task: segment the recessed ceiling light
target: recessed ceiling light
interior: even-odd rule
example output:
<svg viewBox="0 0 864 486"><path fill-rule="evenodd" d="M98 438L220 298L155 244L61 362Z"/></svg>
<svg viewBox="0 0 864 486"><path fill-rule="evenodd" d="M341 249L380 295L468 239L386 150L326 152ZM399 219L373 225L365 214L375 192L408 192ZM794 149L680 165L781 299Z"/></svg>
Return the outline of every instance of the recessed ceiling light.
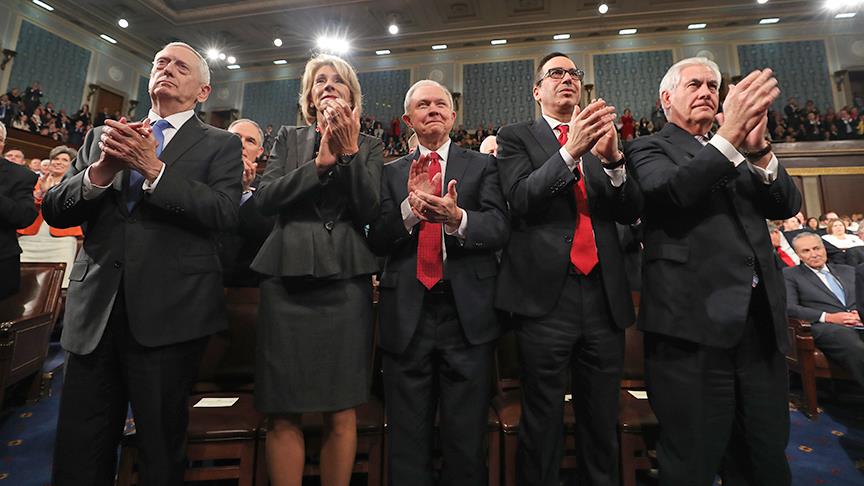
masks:
<svg viewBox="0 0 864 486"><path fill-rule="evenodd" d="M399 33L399 28L395 23L388 26L388 32L393 35L395 35Z"/></svg>
<svg viewBox="0 0 864 486"><path fill-rule="evenodd" d="M219 60L226 60L226 56L227 57L225 53L221 53L221 51L218 55Z"/></svg>
<svg viewBox="0 0 864 486"><path fill-rule="evenodd" d="M852 18L856 16L856 12L847 12L845 13L840 13L836 14L834 18L837 19L843 19Z"/></svg>
<svg viewBox="0 0 864 486"><path fill-rule="evenodd" d="M105 34L100 34L100 36L99 37L108 42L112 44L117 44L117 40Z"/></svg>
<svg viewBox="0 0 864 486"><path fill-rule="evenodd" d="M557 34L553 36L553 39L556 40L565 40L570 39L571 35L568 33L564 33L566 34Z"/></svg>
<svg viewBox="0 0 864 486"><path fill-rule="evenodd" d="M432 48L434 50L442 50L447 49L448 46L445 44L441 44L437 45L433 45Z"/></svg>
<svg viewBox="0 0 864 486"><path fill-rule="evenodd" d="M228 56L227 59L227 63L230 64L236 64L236 57L234 56Z"/></svg>
<svg viewBox="0 0 864 486"><path fill-rule="evenodd" d="M768 0L757 0L757 3L761 5L762 4L764 4L768 2Z"/></svg>
<svg viewBox="0 0 864 486"><path fill-rule="evenodd" d="M505 39L494 39L496 40L491 40L491 45L502 45L507 44L507 40Z"/></svg>
<svg viewBox="0 0 864 486"><path fill-rule="evenodd" d="M703 29L707 27L707 23L695 23L697 24L692 24L688 25L688 29L690 30L694 30Z"/></svg>
<svg viewBox="0 0 864 486"><path fill-rule="evenodd" d="M215 49L208 49L206 53L208 59L215 61L219 58L219 51Z"/></svg>
<svg viewBox="0 0 864 486"><path fill-rule="evenodd" d="M608 12L609 8L607 4L605 3L601 3L598 7L598 11L600 14L604 14Z"/></svg>
<svg viewBox="0 0 864 486"><path fill-rule="evenodd" d="M130 25L129 24L128 20L124 18L120 18L117 23L120 27L125 29L126 28Z"/></svg>
<svg viewBox="0 0 864 486"><path fill-rule="evenodd" d="M281 47L283 43L283 42L280 38L276 37L278 38L274 38L273 43L276 47Z"/></svg>
<svg viewBox="0 0 864 486"><path fill-rule="evenodd" d="M627 29L623 29L619 30L619 34L622 35L631 35L637 33L637 29L635 28L629 28Z"/></svg>
<svg viewBox="0 0 864 486"><path fill-rule="evenodd" d="M318 37L317 42L317 46L320 50L339 54L343 54L350 50L350 44L347 39L338 37L325 36Z"/></svg>
<svg viewBox="0 0 864 486"><path fill-rule="evenodd" d="M40 0L32 0L32 3L48 11L53 11L54 7Z"/></svg>
<svg viewBox="0 0 864 486"><path fill-rule="evenodd" d="M778 18L764 18L759 21L759 24L763 25L768 24L775 24L779 22L781 20Z"/></svg>
<svg viewBox="0 0 864 486"><path fill-rule="evenodd" d="M382 50L377 50L375 51L376 55L388 55L392 52L388 49L384 49Z"/></svg>
<svg viewBox="0 0 864 486"><path fill-rule="evenodd" d="M287 60L282 59L278 59L273 61L273 64L278 65L282 65L287 64Z"/></svg>
<svg viewBox="0 0 864 486"><path fill-rule="evenodd" d="M225 67L230 70L235 70L240 68L240 66L236 64L230 64Z"/></svg>

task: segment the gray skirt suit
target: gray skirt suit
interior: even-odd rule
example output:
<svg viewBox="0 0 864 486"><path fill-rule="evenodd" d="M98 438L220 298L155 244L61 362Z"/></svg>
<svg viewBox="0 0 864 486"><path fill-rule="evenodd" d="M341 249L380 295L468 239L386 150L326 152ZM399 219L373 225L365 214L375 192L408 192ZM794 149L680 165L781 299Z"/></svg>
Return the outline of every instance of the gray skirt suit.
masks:
<svg viewBox="0 0 864 486"><path fill-rule="evenodd" d="M361 133L358 152L349 163L339 163L329 173L319 177L315 163L317 136L314 126L280 128L256 197L258 205L264 214L277 216L274 227L250 267L263 275L257 334L255 405L263 413L293 413L343 410L363 403L368 400L372 345L372 297L371 276L380 266L366 243L366 226L378 217L380 206L380 179L383 163L383 143L378 139Z"/></svg>

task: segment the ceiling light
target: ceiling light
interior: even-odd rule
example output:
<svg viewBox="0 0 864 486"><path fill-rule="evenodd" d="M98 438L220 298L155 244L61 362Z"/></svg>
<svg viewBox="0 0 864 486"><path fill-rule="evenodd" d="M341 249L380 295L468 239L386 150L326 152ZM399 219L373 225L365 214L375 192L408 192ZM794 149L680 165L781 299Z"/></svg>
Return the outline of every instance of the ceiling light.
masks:
<svg viewBox="0 0 864 486"><path fill-rule="evenodd" d="M507 40L505 39L494 39L496 40L491 40L491 45L502 45L507 44Z"/></svg>
<svg viewBox="0 0 864 486"><path fill-rule="evenodd" d="M317 41L317 45L320 50L339 54L343 54L350 50L350 45L347 39L336 37L325 36L318 37Z"/></svg>
<svg viewBox="0 0 864 486"><path fill-rule="evenodd" d="M214 49L208 49L206 53L208 59L214 61L218 59L219 55L220 54L218 50Z"/></svg>
<svg viewBox="0 0 864 486"><path fill-rule="evenodd" d="M375 51L376 55L388 55L392 52L388 49L384 49L382 50L377 50Z"/></svg>
<svg viewBox="0 0 864 486"><path fill-rule="evenodd" d="M32 3L48 11L53 11L54 7L40 0L32 0Z"/></svg>
<svg viewBox="0 0 864 486"><path fill-rule="evenodd" d="M779 22L781 20L778 18L764 18L759 21L759 24L763 25L768 24L775 24Z"/></svg>
<svg viewBox="0 0 864 486"><path fill-rule="evenodd" d="M761 5L762 4L768 3L766 2L769 0L757 0L757 3Z"/></svg>
<svg viewBox="0 0 864 486"><path fill-rule="evenodd" d="M442 50L447 49L448 46L445 44L441 44L437 45L433 45L432 48L434 50Z"/></svg>
<svg viewBox="0 0 864 486"><path fill-rule="evenodd" d="M833 10L837 10L846 7L855 7L859 5L864 2L864 0L826 0L824 6L829 9Z"/></svg>
<svg viewBox="0 0 864 486"><path fill-rule="evenodd" d="M688 29L690 30L694 30L703 29L707 27L707 23L695 23L697 24L692 24L688 25Z"/></svg>
<svg viewBox="0 0 864 486"><path fill-rule="evenodd" d="M604 14L608 12L609 8L607 4L605 3L601 3L598 7L598 11L600 14Z"/></svg>
<svg viewBox="0 0 864 486"><path fill-rule="evenodd" d="M117 23L120 27L125 29L126 28L130 25L129 24L128 20L124 18L120 18Z"/></svg>
<svg viewBox="0 0 864 486"><path fill-rule="evenodd" d="M571 35L568 33L564 33L566 34L557 34L553 36L553 39L556 40L565 40L570 39Z"/></svg>
<svg viewBox="0 0 864 486"><path fill-rule="evenodd" d="M218 55L219 60L226 60L226 56L227 57L225 53L221 53L221 51Z"/></svg>
<svg viewBox="0 0 864 486"><path fill-rule="evenodd" d="M230 64L236 64L236 57L234 56L228 56L227 59L227 63Z"/></svg>
<svg viewBox="0 0 864 486"><path fill-rule="evenodd" d="M847 12L845 13L840 13L836 14L834 18L837 19L843 19L852 18L856 16L856 12Z"/></svg>
<svg viewBox="0 0 864 486"><path fill-rule="evenodd" d="M637 29L635 28L629 28L627 29L623 29L619 30L619 34L622 35L631 35L637 33Z"/></svg>
<svg viewBox="0 0 864 486"><path fill-rule="evenodd" d="M100 36L99 37L108 42L112 44L117 44L117 40L105 34L100 34Z"/></svg>
<svg viewBox="0 0 864 486"><path fill-rule="evenodd" d="M282 65L287 64L287 60L283 59L273 60L273 64L278 65Z"/></svg>
<svg viewBox="0 0 864 486"><path fill-rule="evenodd" d="M388 32L393 35L395 35L399 33L399 28L395 23L388 26Z"/></svg>
<svg viewBox="0 0 864 486"><path fill-rule="evenodd" d="M274 38L273 43L276 47L281 47L283 43L283 42L280 38L276 37L278 38Z"/></svg>
<svg viewBox="0 0 864 486"><path fill-rule="evenodd" d="M235 70L240 68L240 66L236 64L230 64L225 67L230 70Z"/></svg>

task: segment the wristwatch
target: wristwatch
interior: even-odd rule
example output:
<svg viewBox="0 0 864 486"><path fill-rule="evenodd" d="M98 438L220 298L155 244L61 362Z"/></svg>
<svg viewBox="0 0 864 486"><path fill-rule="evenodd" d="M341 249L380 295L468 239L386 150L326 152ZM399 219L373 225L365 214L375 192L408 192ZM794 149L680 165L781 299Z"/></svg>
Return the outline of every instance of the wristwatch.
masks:
<svg viewBox="0 0 864 486"><path fill-rule="evenodd" d="M619 157L617 161L606 163L605 159L601 158L601 164L604 169L608 170L612 170L616 169L625 165L626 159L623 153L620 151L618 151Z"/></svg>
<svg viewBox="0 0 864 486"><path fill-rule="evenodd" d="M742 152L742 155L750 162L755 162L759 160L771 151L772 147L770 142L767 142L766 146L759 150L752 152Z"/></svg>

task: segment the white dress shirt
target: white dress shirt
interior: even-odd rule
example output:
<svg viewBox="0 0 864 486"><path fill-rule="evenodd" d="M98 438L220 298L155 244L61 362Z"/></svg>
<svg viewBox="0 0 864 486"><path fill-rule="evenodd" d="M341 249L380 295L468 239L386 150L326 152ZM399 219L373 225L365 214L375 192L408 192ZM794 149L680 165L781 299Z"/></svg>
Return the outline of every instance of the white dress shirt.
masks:
<svg viewBox="0 0 864 486"><path fill-rule="evenodd" d="M164 118L171 124L171 127L163 129L163 152L177 132L185 123L195 115L194 110L188 110L170 115ZM99 186L92 183L89 177L90 166L88 166L83 177L83 182L82 197L86 200L94 199L100 195L109 187L114 183L103 186ZM159 173L152 183L149 182L145 179L142 184L143 191L149 193L155 189L164 171L165 167L164 163ZM163 118L150 109L148 117L152 125ZM122 177L122 171L114 177Z"/></svg>
<svg viewBox="0 0 864 486"><path fill-rule="evenodd" d="M611 184L615 187L620 187L626 180L626 170L624 166L613 169L603 169L609 177ZM577 160L573 158L571 154L562 146L559 151L566 165L571 172L575 170L578 165L581 173L583 173L581 165L582 159ZM563 123L553 118L543 114L543 117L549 125L553 132L556 138L560 137L560 131L557 127ZM568 133L568 137L572 135Z"/></svg>
<svg viewBox="0 0 864 486"><path fill-rule="evenodd" d="M827 266L827 264L820 269L815 269L811 267L805 263L805 267L806 267L816 274L816 275L825 287L833 294L828 283L827 278L822 272L823 269L829 273L833 274ZM822 312L819 319L819 323L826 323L826 312ZM834 277L842 289L842 284L840 284L840 280L835 276Z"/></svg>

